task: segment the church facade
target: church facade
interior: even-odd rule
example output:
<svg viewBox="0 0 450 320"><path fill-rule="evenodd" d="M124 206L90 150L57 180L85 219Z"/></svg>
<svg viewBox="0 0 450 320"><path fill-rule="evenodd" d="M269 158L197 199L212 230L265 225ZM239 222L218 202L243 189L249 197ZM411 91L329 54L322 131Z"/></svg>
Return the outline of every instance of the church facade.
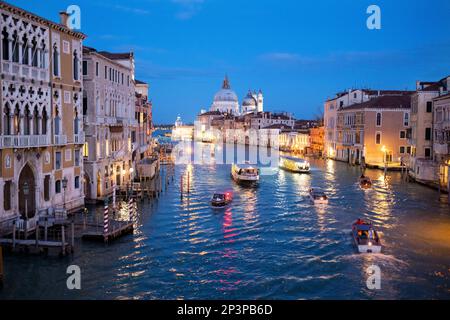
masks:
<svg viewBox="0 0 450 320"><path fill-rule="evenodd" d="M240 107L239 100L237 95L231 88L230 82L227 75L224 80L222 85L222 89L215 94L213 102L210 108L210 112L219 112L225 114L236 116L257 112L263 112L264 108L263 107L264 99L263 94L261 90L257 93L254 91L249 90L248 95L243 99L242 110Z"/></svg>

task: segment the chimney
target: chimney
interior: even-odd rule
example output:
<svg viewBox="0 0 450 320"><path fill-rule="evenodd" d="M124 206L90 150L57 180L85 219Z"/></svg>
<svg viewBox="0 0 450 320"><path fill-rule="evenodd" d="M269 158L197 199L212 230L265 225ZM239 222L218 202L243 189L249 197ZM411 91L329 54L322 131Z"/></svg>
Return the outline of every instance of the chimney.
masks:
<svg viewBox="0 0 450 320"><path fill-rule="evenodd" d="M62 11L59 13L60 17L60 24L61 24L67 27L68 25L68 18L69 16L67 12Z"/></svg>
<svg viewBox="0 0 450 320"><path fill-rule="evenodd" d="M420 81L417 80L416 83L416 91L419 91L420 89Z"/></svg>

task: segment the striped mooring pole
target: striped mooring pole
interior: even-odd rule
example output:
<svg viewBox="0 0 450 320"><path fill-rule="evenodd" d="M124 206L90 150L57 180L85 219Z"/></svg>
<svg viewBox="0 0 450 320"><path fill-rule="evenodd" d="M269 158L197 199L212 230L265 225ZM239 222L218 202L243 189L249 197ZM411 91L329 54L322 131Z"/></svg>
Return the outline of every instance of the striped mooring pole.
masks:
<svg viewBox="0 0 450 320"><path fill-rule="evenodd" d="M105 201L104 212L104 232L105 242L107 239L107 235L109 231L109 207L107 201Z"/></svg>
<svg viewBox="0 0 450 320"><path fill-rule="evenodd" d="M135 217L136 219L134 212L134 201L132 197L129 198L128 206L130 221L135 221Z"/></svg>

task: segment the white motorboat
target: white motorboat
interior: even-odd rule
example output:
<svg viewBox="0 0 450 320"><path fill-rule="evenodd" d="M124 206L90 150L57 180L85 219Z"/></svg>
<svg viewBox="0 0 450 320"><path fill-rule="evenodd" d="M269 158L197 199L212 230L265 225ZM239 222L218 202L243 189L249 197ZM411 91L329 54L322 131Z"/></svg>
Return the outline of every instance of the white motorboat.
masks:
<svg viewBox="0 0 450 320"><path fill-rule="evenodd" d="M382 244L378 232L376 231L371 223L368 223L360 219L358 219L352 226L352 235L355 243L358 249L359 253L380 253L382 249Z"/></svg>
<svg viewBox="0 0 450 320"><path fill-rule="evenodd" d="M314 187L309 190L310 200L315 204L328 204L328 198L324 191L320 188Z"/></svg>
<svg viewBox="0 0 450 320"><path fill-rule="evenodd" d="M260 177L259 173L260 173L258 168L252 165L248 165L248 164L243 165L233 164L231 170L231 175L234 180L238 183L247 184L255 184L259 182Z"/></svg>

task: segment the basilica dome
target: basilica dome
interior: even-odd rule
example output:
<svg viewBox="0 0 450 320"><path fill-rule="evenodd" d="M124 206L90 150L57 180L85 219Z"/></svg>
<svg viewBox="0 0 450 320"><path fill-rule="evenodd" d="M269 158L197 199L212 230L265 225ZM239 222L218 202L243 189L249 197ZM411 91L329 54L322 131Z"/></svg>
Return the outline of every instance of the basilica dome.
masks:
<svg viewBox="0 0 450 320"><path fill-rule="evenodd" d="M257 102L253 96L252 95L250 91L249 92L245 98L244 99L242 105L248 107L248 106L252 107L252 106L256 107L257 106Z"/></svg>
<svg viewBox="0 0 450 320"><path fill-rule="evenodd" d="M222 89L215 94L213 102L211 106L210 111L218 111L222 113L239 114L239 102L236 93L232 90L227 76L223 82Z"/></svg>
<svg viewBox="0 0 450 320"><path fill-rule="evenodd" d="M214 102L238 102L238 98L235 92L230 89L221 89L214 97Z"/></svg>

